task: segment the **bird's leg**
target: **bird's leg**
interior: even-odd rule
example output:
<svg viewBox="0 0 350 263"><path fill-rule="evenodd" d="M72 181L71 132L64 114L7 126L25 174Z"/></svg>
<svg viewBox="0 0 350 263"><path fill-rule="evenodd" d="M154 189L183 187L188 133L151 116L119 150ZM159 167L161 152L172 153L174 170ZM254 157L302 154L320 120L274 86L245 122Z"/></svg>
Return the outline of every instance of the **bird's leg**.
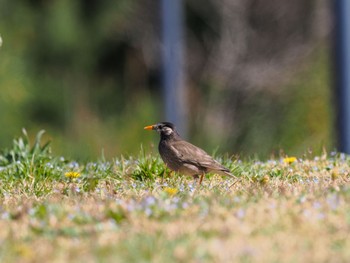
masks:
<svg viewBox="0 0 350 263"><path fill-rule="evenodd" d="M166 167L165 167L161 175L162 175L161 178L160 184L162 185L164 180L164 177L166 173Z"/></svg>
<svg viewBox="0 0 350 263"><path fill-rule="evenodd" d="M200 186L203 180L204 174L205 174L203 171L200 177L199 184Z"/></svg>

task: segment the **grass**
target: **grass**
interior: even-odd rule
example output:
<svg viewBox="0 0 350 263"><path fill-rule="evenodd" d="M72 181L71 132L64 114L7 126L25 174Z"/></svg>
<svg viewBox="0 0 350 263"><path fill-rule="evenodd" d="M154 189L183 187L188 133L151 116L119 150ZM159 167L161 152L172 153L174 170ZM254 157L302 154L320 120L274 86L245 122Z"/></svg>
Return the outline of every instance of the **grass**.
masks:
<svg viewBox="0 0 350 263"><path fill-rule="evenodd" d="M41 144L42 131L38 134L35 142L31 145L25 132L23 137L15 140L12 149L4 150L0 157L0 243L0 261L5 262L242 262L347 262L350 258L350 218L349 157L338 153L324 154L318 157L302 156L296 160L279 158L262 162L255 160L239 160L235 158L219 158L240 180L232 186L236 179L207 175L201 187L196 187L191 178L169 173L165 168L157 153L143 149L137 157L120 158L81 163L51 154L49 144Z"/></svg>

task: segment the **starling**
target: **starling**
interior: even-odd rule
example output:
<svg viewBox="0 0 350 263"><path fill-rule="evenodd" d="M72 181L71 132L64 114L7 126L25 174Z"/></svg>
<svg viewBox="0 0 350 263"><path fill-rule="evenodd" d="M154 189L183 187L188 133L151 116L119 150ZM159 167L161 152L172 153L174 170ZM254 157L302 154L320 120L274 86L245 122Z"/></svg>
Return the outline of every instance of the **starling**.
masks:
<svg viewBox="0 0 350 263"><path fill-rule="evenodd" d="M223 166L215 160L208 154L200 148L182 139L178 133L174 124L167 122L161 122L154 125L143 127L147 130L155 130L160 133L160 140L158 148L161 158L170 170L186 175L191 175L196 181L200 176L199 184L201 184L204 176L207 173L213 173L223 175L233 176L230 172L230 170Z"/></svg>

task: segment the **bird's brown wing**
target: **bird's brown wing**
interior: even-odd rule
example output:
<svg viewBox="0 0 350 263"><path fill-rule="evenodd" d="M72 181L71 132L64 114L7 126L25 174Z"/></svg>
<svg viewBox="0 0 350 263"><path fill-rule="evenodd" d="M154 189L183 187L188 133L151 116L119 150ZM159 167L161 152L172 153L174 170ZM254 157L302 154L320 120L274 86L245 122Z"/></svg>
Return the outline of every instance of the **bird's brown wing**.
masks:
<svg viewBox="0 0 350 263"><path fill-rule="evenodd" d="M229 170L216 161L208 154L200 148L188 142L181 140L172 143L171 147L176 154L179 159L184 163L191 164L196 166L205 172L209 172L211 171L232 176Z"/></svg>

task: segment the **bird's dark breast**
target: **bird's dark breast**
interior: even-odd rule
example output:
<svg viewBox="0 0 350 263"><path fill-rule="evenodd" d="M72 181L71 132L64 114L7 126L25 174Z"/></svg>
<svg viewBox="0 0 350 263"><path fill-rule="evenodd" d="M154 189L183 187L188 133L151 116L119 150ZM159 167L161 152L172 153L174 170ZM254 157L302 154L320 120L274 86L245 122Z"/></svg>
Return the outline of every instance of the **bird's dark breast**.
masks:
<svg viewBox="0 0 350 263"><path fill-rule="evenodd" d="M171 148L168 144L168 142L164 140L162 140L159 144L159 152L161 157L164 162L171 170L175 171L179 171L181 167L181 161L174 151Z"/></svg>

